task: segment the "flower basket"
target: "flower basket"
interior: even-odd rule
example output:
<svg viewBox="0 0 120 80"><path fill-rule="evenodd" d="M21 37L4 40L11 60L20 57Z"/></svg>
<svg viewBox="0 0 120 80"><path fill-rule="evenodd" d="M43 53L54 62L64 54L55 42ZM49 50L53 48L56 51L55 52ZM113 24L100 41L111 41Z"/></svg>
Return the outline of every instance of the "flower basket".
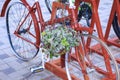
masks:
<svg viewBox="0 0 120 80"><path fill-rule="evenodd" d="M43 44L42 43L42 47L48 51L50 53L51 57L54 56L63 54L69 51L70 51L71 48L78 45L79 40L78 40L77 36L77 32L72 29L73 28L63 26L60 26L56 27L47 27L42 33L42 39L41 40Z"/></svg>

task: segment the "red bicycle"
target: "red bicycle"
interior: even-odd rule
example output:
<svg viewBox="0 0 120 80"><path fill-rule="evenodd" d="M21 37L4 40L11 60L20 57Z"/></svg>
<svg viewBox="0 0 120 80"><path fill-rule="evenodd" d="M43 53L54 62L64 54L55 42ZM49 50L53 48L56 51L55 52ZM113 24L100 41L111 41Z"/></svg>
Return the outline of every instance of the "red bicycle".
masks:
<svg viewBox="0 0 120 80"><path fill-rule="evenodd" d="M65 80L69 79L70 80L81 80L79 79L88 80L96 80L99 78L100 80L104 79L119 80L119 73L117 64L111 52L107 46L102 40L105 40L103 39L102 30L100 24L100 22L98 22L96 27L98 32L99 39L96 37L92 35L94 27L93 27L96 16L98 20L99 21L97 9L97 2L94 0L76 0L76 4L81 2L79 1L86 1L91 3L92 5L92 17L90 27L85 27L80 25L77 21L77 17L76 10L74 5L71 0L69 0L68 4L65 4L57 2L53 2L53 4L51 16L50 20L49 20L45 22L43 18L42 11L38 0L35 0L34 4L32 6L25 0L20 0L19 2L15 2L11 4L8 8L6 15L6 17L7 31L10 43L13 50L19 58L25 61L27 61L35 57L37 54L39 50L41 42L41 32L43 32L45 28L50 25L52 26L60 23L64 23L60 25L66 25L64 21L69 21L71 25L67 25L69 26L76 31L79 37L79 46L77 46L73 48L74 50L69 53L67 53L64 55L62 55L61 60L62 64L61 65L62 69L66 68L66 71L61 71L57 70L62 73L59 73L55 71L59 76ZM56 14L58 8L64 9L68 11L68 14L60 18L56 18ZM5 4L2 11L1 16L3 16L7 7L6 5L8 5L11 0L6 0ZM49 62L46 63L46 68L52 70L51 67L47 67L47 63L51 63ZM85 33L87 34L82 34ZM63 73L62 75L60 74Z"/></svg>

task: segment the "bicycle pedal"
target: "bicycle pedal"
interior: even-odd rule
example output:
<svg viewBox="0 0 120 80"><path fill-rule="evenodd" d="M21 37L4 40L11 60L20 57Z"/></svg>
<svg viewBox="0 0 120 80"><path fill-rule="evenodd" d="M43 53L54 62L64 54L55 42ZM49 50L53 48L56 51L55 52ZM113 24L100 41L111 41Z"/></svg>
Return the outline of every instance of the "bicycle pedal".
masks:
<svg viewBox="0 0 120 80"><path fill-rule="evenodd" d="M30 70L32 73L36 73L44 71L44 70L43 66L37 66L30 68Z"/></svg>

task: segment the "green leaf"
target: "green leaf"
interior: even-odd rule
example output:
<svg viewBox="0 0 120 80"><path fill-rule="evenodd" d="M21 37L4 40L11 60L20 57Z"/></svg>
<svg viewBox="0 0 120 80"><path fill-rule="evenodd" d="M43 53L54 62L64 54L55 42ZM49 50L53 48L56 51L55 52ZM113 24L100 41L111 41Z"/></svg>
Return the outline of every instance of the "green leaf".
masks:
<svg viewBox="0 0 120 80"><path fill-rule="evenodd" d="M42 35L43 36L47 33L44 31L41 33Z"/></svg>
<svg viewBox="0 0 120 80"><path fill-rule="evenodd" d="M61 40L61 44L64 46L69 46L69 44L66 38L64 38Z"/></svg>

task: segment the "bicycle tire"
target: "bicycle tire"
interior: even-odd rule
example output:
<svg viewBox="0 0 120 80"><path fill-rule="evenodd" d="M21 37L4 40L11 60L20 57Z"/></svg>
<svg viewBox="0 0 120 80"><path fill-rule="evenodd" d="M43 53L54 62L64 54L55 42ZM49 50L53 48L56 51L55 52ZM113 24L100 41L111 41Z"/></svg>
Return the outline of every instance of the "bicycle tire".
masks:
<svg viewBox="0 0 120 80"><path fill-rule="evenodd" d="M38 47L40 43L39 44L40 38L40 33L39 28L37 24L36 17L34 13L35 12L31 12L28 16L29 11L27 7L21 2L15 2L9 6L6 14L6 22L7 32L9 40L11 47L15 54L18 58L24 61L28 61L32 59L38 54L39 48L40 47ZM17 34L16 35L16 30L18 30ZM18 26L22 25L21 26L21 27ZM25 39L27 40L24 40Z"/></svg>
<svg viewBox="0 0 120 80"><path fill-rule="evenodd" d="M94 51L93 51L94 53L92 54L92 50L88 50L89 52L89 53L85 54L84 60L88 63L92 64L90 65L92 66L88 66L86 69L87 79L86 78L84 74L86 73L81 71L83 70L82 69L79 64L79 61L75 61L75 60L71 59L70 53L66 53L65 58L65 65L66 71L68 78L68 80L72 80L71 75L72 73L77 79L77 80L100 80L105 77L103 74L99 73L99 70L98 72L96 67L101 67L99 68L107 72L107 69L105 69L106 65L104 59L101 55L93 54L96 52ZM92 39L93 39L99 43L102 47L103 48L104 48L106 52L107 50L107 55L109 55L111 63L111 64L107 66L111 66L113 72L116 73L116 80L119 80L120 79L119 77L119 73L118 66L113 55L105 43L101 40L94 36L86 34L81 34L80 37L88 37ZM75 59L78 58L76 59L80 58L79 59L82 57L80 55L80 57L75 57ZM85 46L81 43L81 45L83 46L83 50ZM81 53L78 54L81 55ZM81 62L80 63L83 65ZM95 44L94 42L93 44ZM90 45L89 48L90 49ZM103 60L103 64L102 62ZM90 52L91 51L91 54ZM86 63L85 64L86 66Z"/></svg>
<svg viewBox="0 0 120 80"><path fill-rule="evenodd" d="M52 9L52 4L50 0L45 0L45 3L47 8L50 13L51 13Z"/></svg>
<svg viewBox="0 0 120 80"><path fill-rule="evenodd" d="M118 22L118 18L116 14L115 13L114 18L112 24L113 25L113 29L117 37L120 39L120 27Z"/></svg>

